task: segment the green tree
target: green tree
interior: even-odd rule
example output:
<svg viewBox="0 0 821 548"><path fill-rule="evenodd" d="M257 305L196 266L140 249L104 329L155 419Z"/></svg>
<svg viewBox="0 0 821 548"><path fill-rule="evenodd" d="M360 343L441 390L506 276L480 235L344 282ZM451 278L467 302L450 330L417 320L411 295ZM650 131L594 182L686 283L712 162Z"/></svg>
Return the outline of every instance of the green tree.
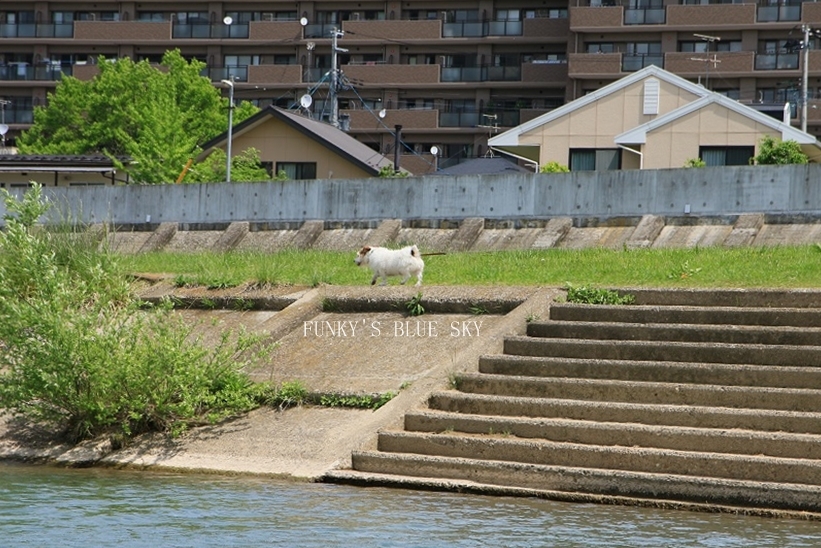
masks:
<svg viewBox="0 0 821 548"><path fill-rule="evenodd" d="M695 168L706 167L706 164L703 159L699 158L690 158L686 160L686 161L683 167L688 168Z"/></svg>
<svg viewBox="0 0 821 548"><path fill-rule="evenodd" d="M100 58L99 74L89 81L81 81L71 77L63 77L53 92L49 94L47 106L34 108L34 125L17 139L20 152L32 154L102 154L110 156L130 156L136 163L128 168L132 180L141 183L163 183L175 181L190 158L197 154L199 145L227 130L227 114L228 102L201 72L205 65L198 60L186 61L177 49L166 53L159 68L146 61L134 62L127 57L113 61ZM259 109L244 101L234 112L234 124L239 123Z"/></svg>
<svg viewBox="0 0 821 548"><path fill-rule="evenodd" d="M233 155L231 163L232 175L232 182L251 182L267 181L272 180L259 158L259 151L254 148L249 148L237 155ZM187 183L202 182L223 182L227 179L226 166L226 152L221 149L215 149L205 160L194 165L186 174L183 181Z"/></svg>
<svg viewBox="0 0 821 548"><path fill-rule="evenodd" d="M793 140L781 141L769 136L764 136L759 143L759 153L754 158L754 162L759 165L801 164L808 164L808 156L801 151L799 143Z"/></svg>

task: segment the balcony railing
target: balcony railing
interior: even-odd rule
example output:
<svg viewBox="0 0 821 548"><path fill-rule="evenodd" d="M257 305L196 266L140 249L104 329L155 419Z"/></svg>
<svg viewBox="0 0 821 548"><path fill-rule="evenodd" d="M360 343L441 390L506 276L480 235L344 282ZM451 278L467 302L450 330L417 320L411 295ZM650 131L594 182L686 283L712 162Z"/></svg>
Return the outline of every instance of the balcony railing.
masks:
<svg viewBox="0 0 821 548"><path fill-rule="evenodd" d="M74 27L73 23L62 23L58 24L0 24L0 38L31 38L35 37L44 38L72 38L74 35Z"/></svg>
<svg viewBox="0 0 821 548"><path fill-rule="evenodd" d="M651 65L654 65L663 68L664 64L664 58L662 54L630 54L624 53L622 57L622 72L635 72Z"/></svg>
<svg viewBox="0 0 821 548"><path fill-rule="evenodd" d="M342 27L341 23L326 23L324 24L309 24L304 27L304 38L323 39L321 38L330 39L331 37L331 32L335 29L341 29Z"/></svg>
<svg viewBox="0 0 821 548"><path fill-rule="evenodd" d="M479 123L479 112L449 112L439 111L439 127L476 127Z"/></svg>
<svg viewBox="0 0 821 548"><path fill-rule="evenodd" d="M33 124L33 109L29 108L8 108L4 110L3 117L4 123L9 124Z"/></svg>
<svg viewBox="0 0 821 548"><path fill-rule="evenodd" d="M502 128L514 127L519 125L520 121L520 111L514 111L495 112L484 115L487 120L488 116L496 117L490 119L495 123L492 125Z"/></svg>
<svg viewBox="0 0 821 548"><path fill-rule="evenodd" d="M755 57L755 70L794 70L799 68L799 53L757 53Z"/></svg>
<svg viewBox="0 0 821 548"><path fill-rule="evenodd" d="M801 21L801 3L794 0L790 0L781 2L775 5L771 5L770 3L760 4L757 9L757 22Z"/></svg>
<svg viewBox="0 0 821 548"><path fill-rule="evenodd" d="M233 78L234 81L239 82L248 82L248 66L229 66L227 67L208 67L202 70L202 75L208 77L213 82L218 82L222 80L227 80Z"/></svg>
<svg viewBox="0 0 821 548"><path fill-rule="evenodd" d="M665 8L644 8L640 9L630 8L624 8L624 25L638 25L661 24L665 24L666 12Z"/></svg>
<svg viewBox="0 0 821 548"><path fill-rule="evenodd" d="M442 67L440 81L443 82L473 82L496 81L521 81L521 65L514 65L510 66L485 66L463 67Z"/></svg>
<svg viewBox="0 0 821 548"><path fill-rule="evenodd" d="M454 22L450 23L446 22L442 24L442 38L448 38L476 37L497 36L521 36L523 33L523 21L471 21L469 22Z"/></svg>
<svg viewBox="0 0 821 548"><path fill-rule="evenodd" d="M172 27L172 38L177 39L199 39L226 38L247 39L249 36L249 25L240 23L228 25L224 24L195 23L191 24L174 23Z"/></svg>
<svg viewBox="0 0 821 548"><path fill-rule="evenodd" d="M8 65L0 65L0 80L5 81L57 81L64 75L71 75L73 68L69 65L64 66L54 65L32 65L24 63L13 63Z"/></svg>

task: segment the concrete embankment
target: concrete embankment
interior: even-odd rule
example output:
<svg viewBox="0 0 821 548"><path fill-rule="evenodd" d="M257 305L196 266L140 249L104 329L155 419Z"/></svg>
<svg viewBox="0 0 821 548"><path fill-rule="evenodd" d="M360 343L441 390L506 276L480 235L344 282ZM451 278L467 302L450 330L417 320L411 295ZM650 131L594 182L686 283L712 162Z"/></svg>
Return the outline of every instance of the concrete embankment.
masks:
<svg viewBox="0 0 821 548"><path fill-rule="evenodd" d="M176 441L153 435L117 452L102 444L73 447L35 443L39 438L11 419L0 425L0 457L42 459L71 465L90 464L285 476L305 480L544 497L559 500L624 504L821 519L821 392L818 388L821 377L821 292L746 290L693 291L623 290L636 296L636 305L598 306L563 304L560 289L527 287L350 287L282 288L274 292L242 287L217 293L199 289L177 289L155 280L140 291L147 300L173 294L184 316L201 323L204 338L238 325L273 337L281 344L268 365L250 373L259 381L301 380L312 391L341 393L398 393L390 402L376 411L307 407L285 410L263 409L227 423L199 429ZM426 314L410 318L405 312L406 303L421 291ZM223 310L196 308L222 302Z"/></svg>

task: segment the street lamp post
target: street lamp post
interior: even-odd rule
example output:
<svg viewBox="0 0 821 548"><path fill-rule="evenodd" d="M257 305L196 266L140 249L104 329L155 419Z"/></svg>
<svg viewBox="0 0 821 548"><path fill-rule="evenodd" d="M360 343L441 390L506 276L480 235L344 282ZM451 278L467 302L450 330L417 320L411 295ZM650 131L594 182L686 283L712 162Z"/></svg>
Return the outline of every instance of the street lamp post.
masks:
<svg viewBox="0 0 821 548"><path fill-rule="evenodd" d="M229 79L220 81L229 87L228 127L227 146L226 171L226 182L231 182L231 169L232 147L232 132L233 120L234 98L234 87L233 76Z"/></svg>

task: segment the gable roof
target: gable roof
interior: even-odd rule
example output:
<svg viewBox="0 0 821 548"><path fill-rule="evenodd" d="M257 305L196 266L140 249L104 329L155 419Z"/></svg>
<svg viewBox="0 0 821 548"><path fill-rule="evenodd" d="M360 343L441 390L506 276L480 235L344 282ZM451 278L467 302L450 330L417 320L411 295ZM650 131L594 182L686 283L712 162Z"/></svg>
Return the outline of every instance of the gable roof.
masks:
<svg viewBox="0 0 821 548"><path fill-rule="evenodd" d="M483 158L475 158L438 171L429 175L448 175L446 176L459 175L497 174L501 173L520 172L534 173L524 168L507 159L499 157L485 157Z"/></svg>
<svg viewBox="0 0 821 548"><path fill-rule="evenodd" d="M381 154L347 134L343 131L329 124L308 118L299 114L272 105L263 109L253 116L234 126L232 133L232 139L272 118L279 120L295 130L329 149L372 175L378 175L381 168L394 165L391 161ZM211 150L227 142L227 131L202 145L203 151L197 158L201 160L210 154Z"/></svg>
<svg viewBox="0 0 821 548"><path fill-rule="evenodd" d="M702 86L698 85L654 65L650 65L586 95L548 112L518 126L489 139L488 145L492 147L520 146L519 139L521 135L568 114L649 77L653 77L671 84L690 92L699 97L703 97L713 93Z"/></svg>
<svg viewBox="0 0 821 548"><path fill-rule="evenodd" d="M614 142L621 145L644 144L648 133L656 129L713 104L717 104L776 131L780 132L782 141L792 140L801 145L802 151L809 157L810 161L817 162L821 161L821 143L812 135L791 126L755 109L720 94L710 92L710 95L698 99L616 136Z"/></svg>

